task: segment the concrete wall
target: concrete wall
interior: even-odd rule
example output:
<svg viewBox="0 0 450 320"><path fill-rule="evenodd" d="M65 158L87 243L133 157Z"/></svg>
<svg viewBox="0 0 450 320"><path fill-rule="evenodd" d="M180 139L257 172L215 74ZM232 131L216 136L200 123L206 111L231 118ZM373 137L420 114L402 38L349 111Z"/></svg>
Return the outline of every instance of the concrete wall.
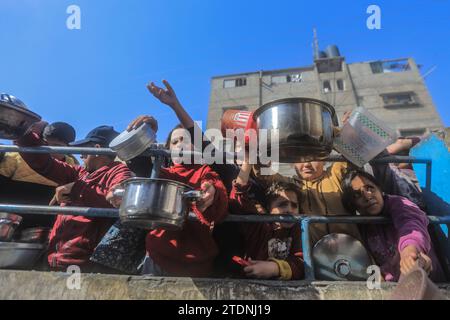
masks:
<svg viewBox="0 0 450 320"><path fill-rule="evenodd" d="M93 274L82 274L80 289L69 290L67 286L69 275L62 273L0 270L0 299L8 299L15 300L22 299L33 300L37 299L52 300L58 300L103 299L107 300L122 299L133 299L170 300L174 299L191 300L215 299L220 300L232 300L236 299L249 300L329 300L333 299L354 300L368 299L373 300L388 299L395 285L383 282L381 289L369 290L364 282L338 282L270 281L213 279L143 277ZM450 285L442 285L441 290L447 299L450 299Z"/></svg>
<svg viewBox="0 0 450 320"><path fill-rule="evenodd" d="M383 73L373 74L369 63L354 63L349 65L349 69L354 83L356 93L359 98L359 105L364 106L394 129L415 129L424 128L433 129L442 127L442 122L435 108L430 95L423 81L419 71L413 59L409 59L411 70L400 72ZM386 108L381 95L382 94L402 92L408 92L410 91L414 92L418 99L419 104L416 106L409 106L393 108Z"/></svg>

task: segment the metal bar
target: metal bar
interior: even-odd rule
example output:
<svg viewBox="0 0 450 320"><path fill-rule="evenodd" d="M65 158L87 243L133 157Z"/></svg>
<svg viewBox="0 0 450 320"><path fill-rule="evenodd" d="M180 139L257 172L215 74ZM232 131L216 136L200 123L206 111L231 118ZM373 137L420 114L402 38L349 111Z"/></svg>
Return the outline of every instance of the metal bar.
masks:
<svg viewBox="0 0 450 320"><path fill-rule="evenodd" d="M35 153L47 154L51 153L66 154L82 154L115 155L116 153L111 148L92 148L70 147L41 146L39 147L20 147L12 145L0 145L0 152L12 152ZM418 158L406 156L390 156L372 160L373 163L431 163L431 160L426 158ZM148 148L142 155L155 156L171 157L171 153L170 150L158 148ZM325 159L324 161L335 162L344 162L348 161L344 157L332 155ZM183 151L183 155L196 154L202 154L194 151ZM237 154L235 154L236 159Z"/></svg>
<svg viewBox="0 0 450 320"><path fill-rule="evenodd" d="M432 167L432 163L431 161L426 163L426 189L429 191L431 191L431 185Z"/></svg>
<svg viewBox="0 0 450 320"><path fill-rule="evenodd" d="M96 208L82 207L70 207L48 206L23 205L7 204L0 204L0 211L4 212L20 214L34 214L55 215L59 214L81 216L91 217L114 218L119 218L119 209Z"/></svg>
<svg viewBox="0 0 450 320"><path fill-rule="evenodd" d="M353 224L376 223L390 223L389 219L385 217L340 216L311 216L301 215L297 216L285 215L230 215L224 220L227 222L263 222L300 223L307 218L310 223L346 223ZM109 208L72 207L46 206L11 204L0 204L0 212L31 214L44 214L55 215L59 214L74 215L81 215L89 217L102 217L119 218L119 209ZM428 216L430 224L445 224L450 223L450 216ZM189 219L196 219L195 213L189 213Z"/></svg>
<svg viewBox="0 0 450 320"><path fill-rule="evenodd" d="M305 280L314 280L315 278L314 270L314 266L311 253L311 247L309 230L310 220L309 218L306 218L301 221L300 227L301 226L302 248L303 254L305 273Z"/></svg>
<svg viewBox="0 0 450 320"><path fill-rule="evenodd" d="M154 179L158 178L159 177L159 173L161 168L164 161L164 157L160 156L156 156L154 161L151 173L151 178Z"/></svg>

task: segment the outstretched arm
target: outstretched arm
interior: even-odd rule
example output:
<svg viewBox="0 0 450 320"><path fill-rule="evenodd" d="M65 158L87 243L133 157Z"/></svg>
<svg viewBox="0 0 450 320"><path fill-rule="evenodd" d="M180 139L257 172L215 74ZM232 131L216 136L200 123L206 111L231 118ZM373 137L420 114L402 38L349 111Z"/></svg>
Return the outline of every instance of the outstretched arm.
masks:
<svg viewBox="0 0 450 320"><path fill-rule="evenodd" d="M167 80L163 80L163 84L165 85L166 89L156 86L153 81L147 85L148 90L161 102L167 105L172 108L172 110L176 113L177 117L184 128L188 129L194 127L195 123L193 120L183 107L179 101L174 90Z"/></svg>

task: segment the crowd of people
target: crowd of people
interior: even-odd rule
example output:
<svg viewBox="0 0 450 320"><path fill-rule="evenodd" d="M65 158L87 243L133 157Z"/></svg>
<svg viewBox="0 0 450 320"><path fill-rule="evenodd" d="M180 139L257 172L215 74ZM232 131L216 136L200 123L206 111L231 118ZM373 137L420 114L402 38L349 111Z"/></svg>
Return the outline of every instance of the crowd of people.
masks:
<svg viewBox="0 0 450 320"><path fill-rule="evenodd" d="M72 265L78 265L83 272L93 272L171 276L210 277L214 276L268 279L297 280L305 277L300 228L299 223L235 222L222 223L228 214L243 215L277 215L281 214L334 216L338 215L385 216L392 220L391 224L368 225L345 224L312 224L310 241L312 246L325 236L332 233L347 234L362 242L376 265L380 266L384 281L396 281L420 263L434 281L445 281L444 271L430 237L430 230L420 190L410 176L402 173L403 167L386 164L369 163L362 169L345 162L328 163L317 161L295 164L296 176L288 177L278 174L261 176L259 166L250 163L247 155L241 164L200 164L170 163L160 170L159 177L180 182L203 191L200 199L192 203L190 209L198 219L185 221L182 230L166 230L161 228L148 231L126 227L118 220L59 214L54 221L41 221L30 215L25 220L28 226L51 224L46 261L42 268L57 271L65 270ZM126 162L116 160L114 156L100 155L82 155L83 165L79 165L74 157L51 154L7 153L2 155L0 166L1 183L22 183L44 186L52 192L33 200L35 205L45 201L55 205L103 208L120 207L121 201L113 192L127 179L136 176L149 177L152 167L151 158L139 156ZM18 146L27 147L47 145L53 146L106 147L119 133L111 126L99 126L88 133L85 139L75 142L75 131L69 124L39 122L31 127L26 134L15 142ZM194 149L186 135L186 131L193 134L196 124L183 107L169 83L164 81L165 89L152 83L147 86L151 94L174 111L180 123L168 135L166 146L169 150ZM413 138L405 138L386 149L379 157L406 152L418 141ZM128 131L147 122L155 132L159 129L157 120L151 116L140 116L129 122ZM34 192L12 189L16 196L4 196L2 201L21 203ZM203 148L211 143L205 140ZM236 262L235 256L243 258Z"/></svg>

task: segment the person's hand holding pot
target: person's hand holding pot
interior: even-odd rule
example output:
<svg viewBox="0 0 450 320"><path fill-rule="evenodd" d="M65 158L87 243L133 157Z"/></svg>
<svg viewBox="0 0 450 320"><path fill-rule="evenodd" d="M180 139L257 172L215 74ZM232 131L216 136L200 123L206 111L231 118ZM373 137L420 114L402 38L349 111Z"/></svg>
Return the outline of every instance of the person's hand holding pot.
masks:
<svg viewBox="0 0 450 320"><path fill-rule="evenodd" d="M130 123L127 128L127 131L130 131L139 127L144 123L145 123L149 124L152 130L156 133L158 129L158 124L157 120L153 117L148 115L143 115L139 116L132 121Z"/></svg>
<svg viewBox="0 0 450 320"><path fill-rule="evenodd" d="M114 194L114 192L116 189L120 189L123 187L119 184L118 184L114 186L110 188L110 189L106 196L106 200L115 208L119 208L122 202L122 197Z"/></svg>
<svg viewBox="0 0 450 320"><path fill-rule="evenodd" d="M199 211L203 212L206 210L213 204L216 190L212 182L206 181L202 183L201 188L202 192L202 196L197 202L197 207Z"/></svg>

